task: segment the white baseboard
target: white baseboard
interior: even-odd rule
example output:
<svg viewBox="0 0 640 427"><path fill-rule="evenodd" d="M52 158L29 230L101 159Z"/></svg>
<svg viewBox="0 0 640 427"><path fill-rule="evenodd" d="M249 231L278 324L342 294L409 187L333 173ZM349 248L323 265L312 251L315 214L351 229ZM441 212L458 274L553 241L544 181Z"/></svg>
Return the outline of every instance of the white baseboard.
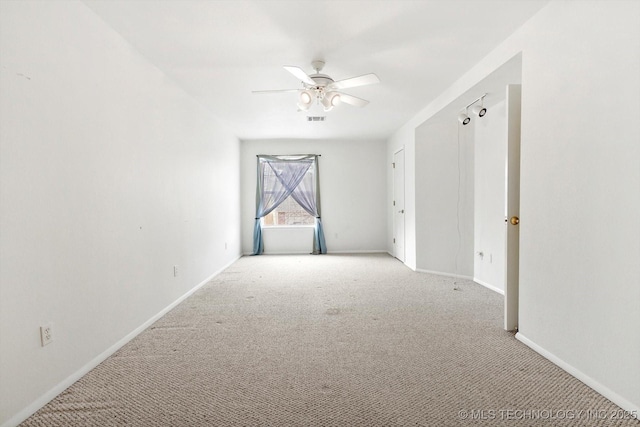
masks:
<svg viewBox="0 0 640 427"><path fill-rule="evenodd" d="M517 339L550 361L561 368L617 405L625 411L634 412L640 415L640 406L631 402L576 368L545 349L518 332L515 336Z"/></svg>
<svg viewBox="0 0 640 427"><path fill-rule="evenodd" d="M358 254L381 253L388 253L388 250L340 250L336 251L328 251L327 254L332 254L336 255L341 254ZM298 252L292 251L285 251L283 252L264 252L263 255L300 255L311 254L311 251L302 251ZM250 256L254 254L251 252L249 253L244 253L243 256Z"/></svg>
<svg viewBox="0 0 640 427"><path fill-rule="evenodd" d="M311 254L311 250L304 250L300 251L268 251L270 252L265 251L262 255L306 255Z"/></svg>
<svg viewBox="0 0 640 427"><path fill-rule="evenodd" d="M0 427L16 427L37 411L48 403L70 386L109 357L180 303L190 296L199 289L239 259L239 255L231 261L177 299L124 337L69 376L5 422Z"/></svg>
<svg viewBox="0 0 640 427"><path fill-rule="evenodd" d="M480 280L474 277L473 280L476 283L487 288L504 296L504 290L487 283Z"/></svg>
<svg viewBox="0 0 640 427"><path fill-rule="evenodd" d="M337 251L328 251L328 254L365 254L384 253L388 253L387 250L339 250Z"/></svg>
<svg viewBox="0 0 640 427"><path fill-rule="evenodd" d="M308 251L284 251L280 252L276 251L266 252L260 255L267 255L265 256L274 255L306 255L311 254L311 252L307 250ZM244 255L242 256L254 256L253 252L246 252L242 254Z"/></svg>
<svg viewBox="0 0 640 427"><path fill-rule="evenodd" d="M456 274L443 272L429 270L421 269L416 268L415 270L416 272L432 274L442 276L448 277L457 278L468 280L472 280L474 279L470 276Z"/></svg>

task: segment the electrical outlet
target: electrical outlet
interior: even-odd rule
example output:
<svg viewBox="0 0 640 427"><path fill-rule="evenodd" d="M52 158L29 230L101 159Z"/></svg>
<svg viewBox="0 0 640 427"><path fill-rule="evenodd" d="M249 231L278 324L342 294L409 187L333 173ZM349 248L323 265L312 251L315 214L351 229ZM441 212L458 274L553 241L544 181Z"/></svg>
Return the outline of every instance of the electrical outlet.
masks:
<svg viewBox="0 0 640 427"><path fill-rule="evenodd" d="M176 265L174 265L173 270L174 277L178 277L178 266Z"/></svg>
<svg viewBox="0 0 640 427"><path fill-rule="evenodd" d="M40 327L41 345L44 346L51 343L53 340L52 324L48 324Z"/></svg>

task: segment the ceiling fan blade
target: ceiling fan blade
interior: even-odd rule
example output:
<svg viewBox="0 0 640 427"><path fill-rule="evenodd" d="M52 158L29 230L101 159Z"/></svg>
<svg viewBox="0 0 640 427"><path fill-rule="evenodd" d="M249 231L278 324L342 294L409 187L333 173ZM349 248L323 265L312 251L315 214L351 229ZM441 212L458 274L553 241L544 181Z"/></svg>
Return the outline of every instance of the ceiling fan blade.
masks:
<svg viewBox="0 0 640 427"><path fill-rule="evenodd" d="M362 107L366 106L369 102L369 101L350 95L344 93L338 92L338 93L340 97L340 102L348 104L354 106L358 107Z"/></svg>
<svg viewBox="0 0 640 427"><path fill-rule="evenodd" d="M300 80L309 85L315 86L316 82L311 79L301 68L294 66L284 66L284 68Z"/></svg>
<svg viewBox="0 0 640 427"><path fill-rule="evenodd" d="M371 73L360 76L342 80L329 84L327 88L330 89L343 89L372 84L379 83L380 81L378 77L375 74Z"/></svg>
<svg viewBox="0 0 640 427"><path fill-rule="evenodd" d="M286 93L291 92L291 93L300 91L298 90L300 89L284 89L280 90L264 90L252 91L252 93L257 94L261 94L280 93Z"/></svg>

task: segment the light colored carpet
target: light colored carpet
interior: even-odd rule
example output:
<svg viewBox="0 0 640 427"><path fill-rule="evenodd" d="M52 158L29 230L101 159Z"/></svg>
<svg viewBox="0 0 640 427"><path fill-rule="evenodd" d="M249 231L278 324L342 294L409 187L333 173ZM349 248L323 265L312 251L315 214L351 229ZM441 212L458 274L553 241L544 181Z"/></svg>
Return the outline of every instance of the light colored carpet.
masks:
<svg viewBox="0 0 640 427"><path fill-rule="evenodd" d="M517 341L511 334L502 330L502 296L470 282L412 272L389 255L272 256L244 257L230 267L23 423L28 426L404 426L515 425L521 426L640 425L636 420L611 420L608 414L620 408Z"/></svg>

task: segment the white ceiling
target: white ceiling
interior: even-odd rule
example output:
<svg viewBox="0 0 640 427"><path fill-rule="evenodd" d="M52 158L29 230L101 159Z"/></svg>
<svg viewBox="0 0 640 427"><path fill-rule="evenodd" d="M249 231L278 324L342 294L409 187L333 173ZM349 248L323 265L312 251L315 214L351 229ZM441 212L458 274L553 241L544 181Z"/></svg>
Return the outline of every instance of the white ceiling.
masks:
<svg viewBox="0 0 640 427"><path fill-rule="evenodd" d="M151 62L222 120L241 139L295 138L300 139L385 139L410 119L546 4L548 0L355 0L351 1L255 0L122 0L84 0L86 4ZM341 105L328 112L326 122L306 122L304 113L297 112L295 93L261 95L251 94L252 90L301 88L301 83L281 66L295 65L312 74L310 63L315 58L327 62L323 72L338 80L373 72L382 80L380 84L349 89L344 92L369 100L370 104L362 108Z"/></svg>

